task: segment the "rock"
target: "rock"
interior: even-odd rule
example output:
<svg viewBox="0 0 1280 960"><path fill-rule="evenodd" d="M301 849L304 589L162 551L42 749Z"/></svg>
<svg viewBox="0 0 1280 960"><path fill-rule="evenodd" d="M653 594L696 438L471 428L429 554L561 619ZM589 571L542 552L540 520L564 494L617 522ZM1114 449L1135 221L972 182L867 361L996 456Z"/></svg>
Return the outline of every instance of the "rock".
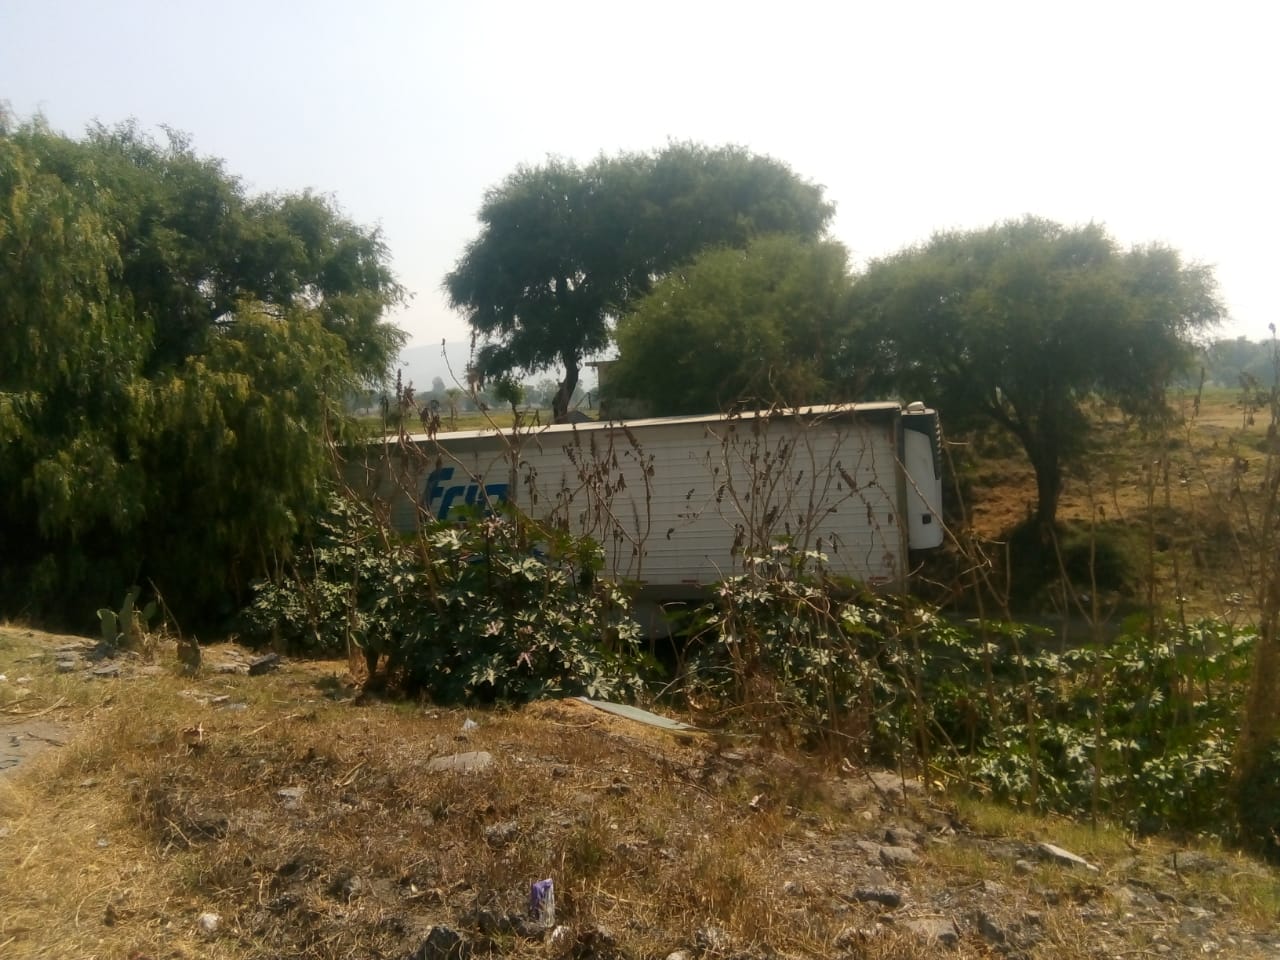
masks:
<svg viewBox="0 0 1280 960"><path fill-rule="evenodd" d="M285 801L286 808L291 809L297 808L300 804L302 798L306 792L306 788L302 786L296 786L279 789L276 796Z"/></svg>
<svg viewBox="0 0 1280 960"><path fill-rule="evenodd" d="M504 847L519 836L519 824L515 821L507 821L484 827L483 834L488 845L495 848Z"/></svg>
<svg viewBox="0 0 1280 960"><path fill-rule="evenodd" d="M899 846L881 846L878 853L880 862L886 866L903 866L918 862L918 856L911 848Z"/></svg>
<svg viewBox="0 0 1280 960"><path fill-rule="evenodd" d="M263 656L251 660L248 666L248 674L251 676L259 676L277 669L281 664L281 659L279 655L275 653L270 653Z"/></svg>
<svg viewBox="0 0 1280 960"><path fill-rule="evenodd" d="M77 661L73 659L58 659L55 664L57 672L62 673L69 673L75 671L78 665Z"/></svg>
<svg viewBox="0 0 1280 960"><path fill-rule="evenodd" d="M1006 932L1001 924L990 914L984 911L979 913L976 925L979 932L987 942L997 945L1002 944L1008 939Z"/></svg>
<svg viewBox="0 0 1280 960"><path fill-rule="evenodd" d="M596 925L579 932L572 954L581 960L611 960L621 956L617 939L611 930L601 925Z"/></svg>
<svg viewBox="0 0 1280 960"><path fill-rule="evenodd" d="M546 930L545 925L527 923L523 917L498 909L487 907L477 907L463 914L461 918L466 925L473 927L486 937L515 933L531 938L542 936Z"/></svg>
<svg viewBox="0 0 1280 960"><path fill-rule="evenodd" d="M558 925L552 929L547 938L547 947L549 954L553 957L566 957L572 953L575 945L575 939L570 928L564 925Z"/></svg>
<svg viewBox="0 0 1280 960"><path fill-rule="evenodd" d="M673 951L666 956L665 960L692 960L692 954L687 950L679 949L674 951Z"/></svg>
<svg viewBox="0 0 1280 960"><path fill-rule="evenodd" d="M879 935L880 927L860 928L850 926L842 928L833 940L833 945L837 950L848 951L863 944Z"/></svg>
<svg viewBox="0 0 1280 960"><path fill-rule="evenodd" d="M890 845L903 847L914 846L918 841L917 837L912 831L899 827L889 827L884 834L884 841Z"/></svg>
<svg viewBox="0 0 1280 960"><path fill-rule="evenodd" d="M937 942L949 947L954 946L959 943L960 935L953 921L945 918L919 918L906 921L903 926L920 938L928 942Z"/></svg>
<svg viewBox="0 0 1280 960"><path fill-rule="evenodd" d="M450 771L464 773L474 773L488 769L493 763L493 756L486 751L474 751L433 758L427 765L428 772L445 772Z"/></svg>
<svg viewBox="0 0 1280 960"><path fill-rule="evenodd" d="M220 916L216 913L210 912L206 912L199 915L197 919L197 924L203 933L210 936L216 934L220 924Z"/></svg>
<svg viewBox="0 0 1280 960"><path fill-rule="evenodd" d="M118 677L121 671L120 663L112 662L94 668L92 671L92 676L100 678L107 678Z"/></svg>
<svg viewBox="0 0 1280 960"><path fill-rule="evenodd" d="M472 945L456 931L444 925L433 925L428 931L424 939L417 949L407 956L406 960L466 960L472 955Z"/></svg>
<svg viewBox="0 0 1280 960"><path fill-rule="evenodd" d="M696 932L694 939L695 947L700 953L715 955L728 954L731 945L729 936L722 928L711 925L699 928Z"/></svg>
<svg viewBox="0 0 1280 960"><path fill-rule="evenodd" d="M1176 851L1168 857L1168 864L1170 868L1179 873L1202 873L1220 871L1226 864L1221 860L1199 851Z"/></svg>
<svg viewBox="0 0 1280 960"><path fill-rule="evenodd" d="M1037 852L1042 859L1067 867L1076 868L1083 868L1093 872L1098 872L1098 868L1077 855L1053 844L1045 842L1039 842L1036 848Z"/></svg>
<svg viewBox="0 0 1280 960"><path fill-rule="evenodd" d="M917 794L923 792L923 785L918 779L910 778L905 779L897 773L890 771L870 771L866 775L879 794L900 798L908 794Z"/></svg>
<svg viewBox="0 0 1280 960"><path fill-rule="evenodd" d="M328 894L346 903L351 902L363 889L363 882L351 869L341 869L328 886Z"/></svg>
<svg viewBox="0 0 1280 960"><path fill-rule="evenodd" d="M1036 865L1032 862L1025 859L1017 859L1014 864L1014 872L1021 875L1028 875L1036 871Z"/></svg>
<svg viewBox="0 0 1280 960"><path fill-rule="evenodd" d="M869 887L855 889L851 895L851 899L858 902L873 902L892 909L900 907L903 901L901 893L890 888L884 887Z"/></svg>

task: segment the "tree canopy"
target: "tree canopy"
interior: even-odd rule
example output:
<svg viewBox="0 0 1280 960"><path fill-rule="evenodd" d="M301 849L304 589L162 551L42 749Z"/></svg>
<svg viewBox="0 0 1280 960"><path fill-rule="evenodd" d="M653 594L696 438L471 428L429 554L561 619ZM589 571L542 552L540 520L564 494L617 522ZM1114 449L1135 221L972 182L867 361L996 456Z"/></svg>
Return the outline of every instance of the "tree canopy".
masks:
<svg viewBox="0 0 1280 960"><path fill-rule="evenodd" d="M854 312L861 329L858 363L873 374L874 385L937 404L952 425L992 423L1011 433L1025 450L1037 477L1037 518L1042 527L1054 524L1065 465L1084 451L1087 435L1084 401L1094 395L1137 417L1159 416L1165 411L1164 387L1190 356L1192 336L1218 322L1224 313L1210 268L1184 262L1178 252L1159 244L1122 250L1100 225L1069 227L1030 217L974 231L938 233L928 242L871 264L854 288Z"/></svg>
<svg viewBox="0 0 1280 960"><path fill-rule="evenodd" d="M129 126L95 127L79 141L56 134L40 120L20 124L0 115L0 600L6 613L62 611L73 617L121 598L131 584L153 582L173 609L194 619L235 606L235 590L288 554L290 541L317 501L319 481L331 470L324 438L339 425L341 399L357 385L382 379L404 336L382 317L401 296L379 236L346 220L331 201L314 194L250 197L217 160L200 157L182 135L160 144Z"/></svg>
<svg viewBox="0 0 1280 960"><path fill-rule="evenodd" d="M852 282L845 247L831 241L809 241L794 236L768 235L753 241L744 249L713 248L697 256L691 264L665 277L620 320L615 333L620 355L608 374L611 396L634 402L651 415L679 415L723 410L738 402L791 405L851 398L856 388L836 362L849 327L847 314Z"/></svg>
<svg viewBox="0 0 1280 960"><path fill-rule="evenodd" d="M821 234L833 211L819 187L801 180L783 163L733 147L715 148L680 143L655 153L602 156L585 168L556 158L539 167L521 167L486 195L479 213L482 230L444 281L452 306L464 312L479 347L474 363L477 375L486 379L514 372L535 373L560 365L565 371L553 408L560 419L566 414L583 359L604 350L610 339L610 320L650 289L656 280L710 245L741 247L760 234L779 232L814 238Z"/></svg>

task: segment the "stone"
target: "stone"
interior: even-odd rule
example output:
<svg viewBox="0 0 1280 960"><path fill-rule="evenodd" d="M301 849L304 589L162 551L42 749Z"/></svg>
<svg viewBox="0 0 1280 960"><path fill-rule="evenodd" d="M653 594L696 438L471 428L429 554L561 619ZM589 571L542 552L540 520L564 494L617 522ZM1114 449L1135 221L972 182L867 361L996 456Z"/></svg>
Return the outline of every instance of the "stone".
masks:
<svg viewBox="0 0 1280 960"><path fill-rule="evenodd" d="M419 947L407 956L406 960L466 960L472 955L472 945L460 934L451 928L441 925L432 925Z"/></svg>
<svg viewBox="0 0 1280 960"><path fill-rule="evenodd" d="M1035 872L1036 866L1034 863L1025 859L1017 859L1014 864L1014 872L1021 875L1026 875Z"/></svg>
<svg viewBox="0 0 1280 960"><path fill-rule="evenodd" d="M248 674L251 676L260 676L278 668L281 664L281 659L279 655L275 653L270 653L263 656L251 660L248 666Z"/></svg>
<svg viewBox="0 0 1280 960"><path fill-rule="evenodd" d="M492 847L497 848L505 846L514 840L519 834L519 824L514 821L506 821L485 827L483 832L486 842Z"/></svg>
<svg viewBox="0 0 1280 960"><path fill-rule="evenodd" d="M1176 851L1169 856L1168 863L1170 868L1179 873L1202 873L1213 872L1223 869L1225 865L1224 861L1199 851L1187 851Z"/></svg>
<svg viewBox="0 0 1280 960"><path fill-rule="evenodd" d="M681 949L677 949L666 956L665 960L692 960L692 954L687 950Z"/></svg>
<svg viewBox="0 0 1280 960"><path fill-rule="evenodd" d="M901 893L888 887L869 887L855 889L850 897L855 901L876 903L894 910L902 905L903 899Z"/></svg>
<svg viewBox="0 0 1280 960"><path fill-rule="evenodd" d="M1006 941L1007 935L1002 925L990 914L984 911L979 913L976 926L980 934L990 943L998 945Z"/></svg>
<svg viewBox="0 0 1280 960"><path fill-rule="evenodd" d="M918 856L913 850L907 847L886 845L879 848L878 855L881 863L887 866L904 866L918 862Z"/></svg>
<svg viewBox="0 0 1280 960"><path fill-rule="evenodd" d="M203 912L197 919L197 925L204 934L211 936L217 933L220 923L220 917L217 913L209 912Z"/></svg>
<svg viewBox="0 0 1280 960"><path fill-rule="evenodd" d="M447 772L474 773L488 769L493 763L493 756L488 751L473 751L433 758L427 765L428 772Z"/></svg>
<svg viewBox="0 0 1280 960"><path fill-rule="evenodd" d="M884 834L884 841L888 844L901 847L914 846L918 841L916 835L910 830L900 827L889 827Z"/></svg>
<svg viewBox="0 0 1280 960"><path fill-rule="evenodd" d="M927 942L937 942L949 947L954 946L959 943L960 935L953 921L946 918L920 918L909 920L904 922L903 926L921 939Z"/></svg>
<svg viewBox="0 0 1280 960"><path fill-rule="evenodd" d="M1036 848L1038 855L1043 859L1054 863L1058 865L1073 868L1082 868L1092 872L1098 872L1098 868L1077 855L1053 844L1045 842L1039 842Z"/></svg>
<svg viewBox="0 0 1280 960"><path fill-rule="evenodd" d="M75 671L78 665L77 661L73 659L58 659L55 664L57 672L62 673L69 673Z"/></svg>
<svg viewBox="0 0 1280 960"><path fill-rule="evenodd" d="M107 678L118 677L121 671L120 663L110 662L94 668L92 671L92 676L100 678Z"/></svg>
<svg viewBox="0 0 1280 960"><path fill-rule="evenodd" d="M701 953L715 955L728 953L730 949L730 939L727 933L720 927L709 925L698 929L695 934L694 941L696 949Z"/></svg>
<svg viewBox="0 0 1280 960"><path fill-rule="evenodd" d="M906 794L917 794L923 792L923 784L918 779L910 778L904 778L897 773L890 771L870 771L866 775L879 794L901 798Z"/></svg>
<svg viewBox="0 0 1280 960"><path fill-rule="evenodd" d="M575 938L570 928L564 925L558 925L552 929L547 938L547 947L549 954L553 957L567 957L573 952L575 945Z"/></svg>
<svg viewBox="0 0 1280 960"><path fill-rule="evenodd" d="M610 929L598 924L581 931L577 936L573 951L575 956L588 960L609 960L621 956L617 938Z"/></svg>

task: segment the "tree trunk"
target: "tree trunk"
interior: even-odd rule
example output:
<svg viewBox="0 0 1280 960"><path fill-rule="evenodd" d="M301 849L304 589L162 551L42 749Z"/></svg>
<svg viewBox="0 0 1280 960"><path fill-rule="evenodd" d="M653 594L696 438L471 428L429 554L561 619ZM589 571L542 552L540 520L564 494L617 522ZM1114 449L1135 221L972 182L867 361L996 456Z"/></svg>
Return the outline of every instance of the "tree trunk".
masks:
<svg viewBox="0 0 1280 960"><path fill-rule="evenodd" d="M1054 456L1051 463L1036 468L1037 497L1036 519L1041 531L1052 531L1056 523L1056 513L1062 487L1061 467Z"/></svg>
<svg viewBox="0 0 1280 960"><path fill-rule="evenodd" d="M553 402L553 418L555 423L564 423L568 421L569 406L579 381L578 357L567 354L561 356L565 366L565 377L558 387Z"/></svg>
<svg viewBox="0 0 1280 960"><path fill-rule="evenodd" d="M1061 461L1057 450L1050 443L1028 443L1024 438L1024 446L1035 473L1037 493L1035 520L1037 526L1043 536L1049 536L1055 528L1057 509L1063 485Z"/></svg>

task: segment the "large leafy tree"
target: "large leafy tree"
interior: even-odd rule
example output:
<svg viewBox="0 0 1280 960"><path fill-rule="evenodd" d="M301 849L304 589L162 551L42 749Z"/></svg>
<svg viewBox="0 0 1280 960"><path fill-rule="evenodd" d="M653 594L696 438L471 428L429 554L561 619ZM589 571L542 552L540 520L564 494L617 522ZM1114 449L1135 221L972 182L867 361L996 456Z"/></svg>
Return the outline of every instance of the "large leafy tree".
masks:
<svg viewBox="0 0 1280 960"><path fill-rule="evenodd" d="M832 241L811 241L788 235L770 235L751 242L745 249L713 248L697 256L691 264L665 277L620 320L615 334L620 354L609 373L610 390L615 398L627 398L652 415L678 415L723 410L738 402L791 405L852 397L855 388L835 362L848 328L847 312L852 280L844 247Z"/></svg>
<svg viewBox="0 0 1280 960"><path fill-rule="evenodd" d="M711 245L741 247L760 234L782 232L813 238L821 234L832 212L819 187L801 180L783 163L739 149L680 144L655 153L601 157L586 167L555 159L539 167L522 167L486 194L478 217L483 227L444 282L453 307L464 312L478 345L473 371L482 379L517 373L532 374L558 366L565 371L552 407L558 419L565 417L583 359L606 348L612 319L668 272Z"/></svg>
<svg viewBox="0 0 1280 960"><path fill-rule="evenodd" d="M880 387L938 404L951 424L994 424L1015 436L1037 474L1037 523L1046 530L1054 524L1066 466L1084 451L1088 434L1085 400L1096 396L1138 417L1157 417L1165 412L1164 387L1190 356L1192 336L1216 323L1224 315L1210 268L1185 262L1175 250L1157 244L1124 250L1097 224L1072 228L1030 217L974 231L938 233L928 242L871 264L854 288L855 313L863 328L850 361L873 373Z"/></svg>
<svg viewBox="0 0 1280 960"><path fill-rule="evenodd" d="M316 502L321 481L331 469L324 439L341 425L341 399L359 384L380 380L403 337L383 316L401 296L377 233L348 222L329 200L313 194L251 198L218 161L198 156L183 136L159 144L129 126L93 129L79 141L52 132L40 121L18 124L0 115L0 598L7 612L61 612L71 618L121 597L130 584L152 581L187 622L235 608L236 590L282 557Z"/></svg>

